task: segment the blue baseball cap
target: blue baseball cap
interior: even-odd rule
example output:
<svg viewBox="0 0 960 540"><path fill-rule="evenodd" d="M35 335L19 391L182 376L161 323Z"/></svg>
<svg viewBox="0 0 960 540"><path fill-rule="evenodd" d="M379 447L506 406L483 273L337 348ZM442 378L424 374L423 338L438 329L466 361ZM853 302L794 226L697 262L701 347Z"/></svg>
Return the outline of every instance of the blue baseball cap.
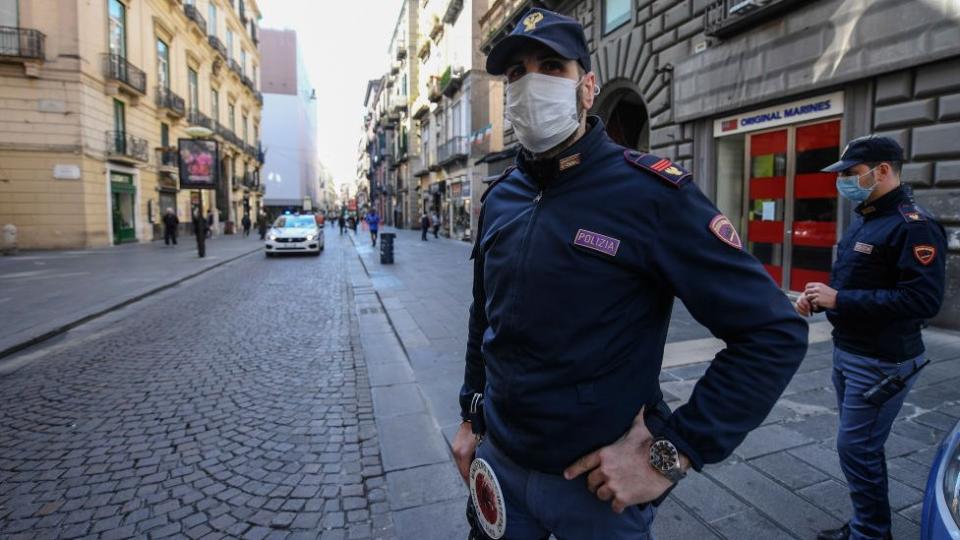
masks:
<svg viewBox="0 0 960 540"><path fill-rule="evenodd" d="M503 74L512 55L519 49L532 43L539 43L549 48L565 59L578 61L585 71L591 71L591 61L582 26L574 19L543 9L535 8L527 11L520 20L511 33L496 44L487 57L486 71L494 76Z"/></svg>
<svg viewBox="0 0 960 540"><path fill-rule="evenodd" d="M838 162L822 169L823 172L840 172L862 163L897 162L904 162L904 150L894 139L884 136L868 135L851 140L844 150Z"/></svg>

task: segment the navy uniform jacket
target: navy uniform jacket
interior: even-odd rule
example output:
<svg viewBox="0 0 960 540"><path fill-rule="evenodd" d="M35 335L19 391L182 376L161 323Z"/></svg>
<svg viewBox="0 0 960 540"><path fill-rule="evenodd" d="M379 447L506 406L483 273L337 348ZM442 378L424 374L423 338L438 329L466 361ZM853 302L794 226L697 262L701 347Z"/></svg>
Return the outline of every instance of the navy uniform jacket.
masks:
<svg viewBox="0 0 960 540"><path fill-rule="evenodd" d="M518 158L518 166L488 190L474 254L474 281L464 382L459 399L466 419L476 394L483 394L486 435L520 466L557 474L580 457L622 437L643 405L649 410L662 400L658 380L674 297L680 297L694 317L727 343L694 389L691 399L652 431L671 440L697 467L722 460L765 418L805 356L808 328L757 260L742 250L735 230L690 179L689 174L667 160L626 150L609 139L600 120L591 116L588 133L557 158L544 163Z"/></svg>
<svg viewBox="0 0 960 540"><path fill-rule="evenodd" d="M826 311L828 318L834 326L833 334L836 347L850 353L897 362L917 357L924 352L921 329L926 320L936 315L942 303L945 285L946 238L943 229L930 214L913 203L907 188L901 186L872 202L858 205L855 218L838 245L837 258L831 276L831 287L838 290L836 309Z"/></svg>

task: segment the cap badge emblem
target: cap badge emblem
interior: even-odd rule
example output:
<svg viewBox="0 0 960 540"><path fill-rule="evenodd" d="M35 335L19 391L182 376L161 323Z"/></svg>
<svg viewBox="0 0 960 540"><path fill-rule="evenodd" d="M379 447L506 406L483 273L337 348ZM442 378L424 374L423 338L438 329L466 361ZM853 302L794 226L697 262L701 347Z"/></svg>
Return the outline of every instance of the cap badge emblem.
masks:
<svg viewBox="0 0 960 540"><path fill-rule="evenodd" d="M529 32L535 29L537 25L543 18L543 14L540 12L534 12L529 15L522 21L526 32Z"/></svg>

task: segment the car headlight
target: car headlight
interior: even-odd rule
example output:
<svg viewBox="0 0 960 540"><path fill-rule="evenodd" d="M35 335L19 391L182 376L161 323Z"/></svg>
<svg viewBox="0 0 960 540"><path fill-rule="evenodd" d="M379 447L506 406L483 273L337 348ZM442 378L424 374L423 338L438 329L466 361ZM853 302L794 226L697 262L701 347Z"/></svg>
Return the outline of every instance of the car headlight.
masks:
<svg viewBox="0 0 960 540"><path fill-rule="evenodd" d="M269 236L268 234L268 239L272 241L276 240L277 236L274 234L270 234Z"/></svg>
<svg viewBox="0 0 960 540"><path fill-rule="evenodd" d="M316 235L311 234L306 236L306 240L309 241L313 241L316 237Z"/></svg>
<svg viewBox="0 0 960 540"><path fill-rule="evenodd" d="M958 527L960 527L960 444L957 444L957 432L960 427L960 423L949 437L949 440L954 444L946 449L948 456L944 462L943 491L944 499L951 515Z"/></svg>

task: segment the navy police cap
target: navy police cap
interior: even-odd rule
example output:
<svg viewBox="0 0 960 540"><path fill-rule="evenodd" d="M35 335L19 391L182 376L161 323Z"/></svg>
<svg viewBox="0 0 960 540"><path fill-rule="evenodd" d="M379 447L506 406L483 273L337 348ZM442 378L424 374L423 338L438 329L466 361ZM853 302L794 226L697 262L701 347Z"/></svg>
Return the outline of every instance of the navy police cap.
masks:
<svg viewBox="0 0 960 540"><path fill-rule="evenodd" d="M532 43L539 43L551 49L560 56L569 60L577 60L585 71L589 72L591 68L590 56L582 26L574 19L543 9L535 8L527 11L520 20L511 33L496 44L487 58L486 71L494 76L504 74L513 53L519 49Z"/></svg>
<svg viewBox="0 0 960 540"><path fill-rule="evenodd" d="M885 136L869 135L851 140L844 150L839 161L822 169L823 172L840 172L862 163L899 162L904 161L904 153L902 147L893 139Z"/></svg>

